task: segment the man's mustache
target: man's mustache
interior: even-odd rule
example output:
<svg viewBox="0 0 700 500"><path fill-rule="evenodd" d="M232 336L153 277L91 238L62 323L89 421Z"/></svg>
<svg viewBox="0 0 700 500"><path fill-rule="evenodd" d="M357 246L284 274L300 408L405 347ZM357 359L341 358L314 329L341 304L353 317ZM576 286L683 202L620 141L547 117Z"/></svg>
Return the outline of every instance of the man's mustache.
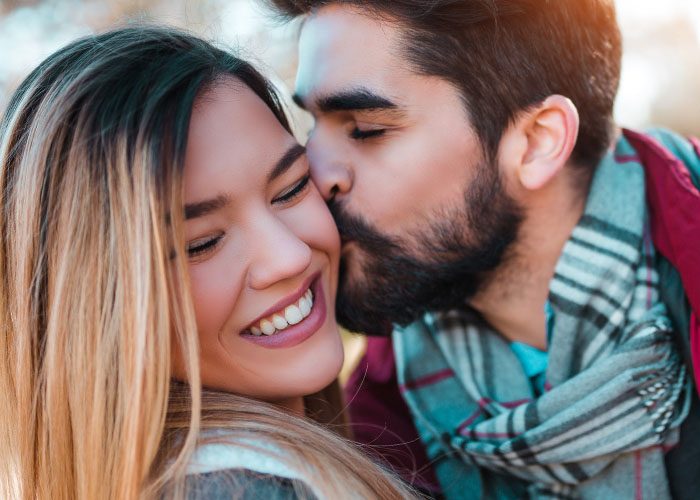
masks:
<svg viewBox="0 0 700 500"><path fill-rule="evenodd" d="M366 251L373 252L383 252L399 248L399 244L391 238L382 234L361 216L352 214L339 202L335 200L328 201L328 207L334 219L341 237L343 241L352 241L358 245Z"/></svg>

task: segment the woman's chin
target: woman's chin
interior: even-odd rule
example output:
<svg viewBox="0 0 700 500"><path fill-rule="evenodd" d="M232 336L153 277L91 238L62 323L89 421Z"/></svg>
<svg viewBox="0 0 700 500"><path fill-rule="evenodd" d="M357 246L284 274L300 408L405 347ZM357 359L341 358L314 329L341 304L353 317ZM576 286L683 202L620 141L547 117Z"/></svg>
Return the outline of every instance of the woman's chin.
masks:
<svg viewBox="0 0 700 500"><path fill-rule="evenodd" d="M288 373L289 381L294 380L297 390L293 391L295 395L306 396L314 394L324 389L336 380L342 369L344 362L344 346L337 326L333 323L326 331L320 332L317 338L318 344L306 357L306 362L298 366L293 373Z"/></svg>

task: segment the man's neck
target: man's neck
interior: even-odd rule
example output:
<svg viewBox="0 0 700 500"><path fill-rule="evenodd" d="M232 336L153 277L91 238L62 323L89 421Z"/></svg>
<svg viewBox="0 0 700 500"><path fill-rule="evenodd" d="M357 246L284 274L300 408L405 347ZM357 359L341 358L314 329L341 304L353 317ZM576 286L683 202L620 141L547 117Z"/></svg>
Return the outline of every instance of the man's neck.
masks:
<svg viewBox="0 0 700 500"><path fill-rule="evenodd" d="M481 291L470 301L470 305L479 312L490 325L510 341L524 343L543 350L547 349L545 306L549 293L549 287L564 246L583 213L585 206L585 196L573 196L570 188L560 180L560 184L551 186L523 200L527 216L520 229L518 240L509 251L503 265L490 275Z"/></svg>

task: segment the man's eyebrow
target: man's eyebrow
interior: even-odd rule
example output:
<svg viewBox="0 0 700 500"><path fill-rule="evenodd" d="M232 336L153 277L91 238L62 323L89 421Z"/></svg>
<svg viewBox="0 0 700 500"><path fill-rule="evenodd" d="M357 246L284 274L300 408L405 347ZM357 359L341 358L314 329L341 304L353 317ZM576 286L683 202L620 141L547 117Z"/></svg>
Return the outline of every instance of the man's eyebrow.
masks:
<svg viewBox="0 0 700 500"><path fill-rule="evenodd" d="M229 204L231 200L229 196L224 194L220 194L214 198L190 204L186 204L184 209L185 215L185 219L187 220L203 216L220 209Z"/></svg>
<svg viewBox="0 0 700 500"><path fill-rule="evenodd" d="M295 144L288 149L276 163L268 175L267 181L270 182L282 175L295 163L297 159L305 153L306 149L305 147L299 144Z"/></svg>
<svg viewBox="0 0 700 500"><path fill-rule="evenodd" d="M336 92L321 96L315 99L315 104L319 111L325 113L330 113L342 111L389 111L401 113L399 106L388 98L380 95L368 89L362 88L358 88ZM294 102L303 109L307 109L301 96L296 93L293 97Z"/></svg>

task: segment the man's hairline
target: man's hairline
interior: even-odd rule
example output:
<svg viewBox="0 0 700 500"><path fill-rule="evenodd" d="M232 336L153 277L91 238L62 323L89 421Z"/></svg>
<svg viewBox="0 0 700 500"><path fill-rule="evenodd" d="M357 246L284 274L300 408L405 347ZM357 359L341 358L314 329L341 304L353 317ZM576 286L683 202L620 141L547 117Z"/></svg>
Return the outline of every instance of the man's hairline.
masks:
<svg viewBox="0 0 700 500"><path fill-rule="evenodd" d="M450 85L456 92L463 106L465 117L470 125L473 121L469 111L468 98L460 87L448 78L423 71L411 59L408 53L410 49L410 32L412 28L398 18L392 15L385 10L377 7L368 7L371 13L381 14L381 19L377 20L361 10L356 3L345 3L337 0L333 0L323 5L312 7L308 13L300 14L296 17L301 19L299 30L299 38L306 22L316 16L321 10L335 6L353 11L358 15L383 24L395 25L399 34L394 41L396 46L390 48L392 55L405 62L409 71L416 76L434 77ZM304 103L299 99L294 99L295 104L306 111L306 106L299 105ZM294 97L300 97L295 89Z"/></svg>
<svg viewBox="0 0 700 500"><path fill-rule="evenodd" d="M487 160L496 161L499 155L500 144L508 128L517 120L518 116L544 101L544 100L519 110L513 115L500 133L499 144L495 151L491 152L475 124L470 108L469 98L458 84L449 78L422 70L411 58L409 53L411 49L411 30L416 30L412 26L386 10L379 7L368 6L368 12L363 12L357 3L345 3L338 0L331 0L330 2L310 8L310 12L296 16L302 18L299 31L300 36L306 22L316 16L322 10L333 7L349 10L360 16L367 18L372 21L393 26L398 31L398 37L390 39L396 46L390 48L392 55L406 62L406 66L411 73L417 76L432 77L448 84L456 93L462 105L463 117L467 125L474 133L482 153ZM375 13L379 18L370 17ZM304 106L299 107L306 110Z"/></svg>

